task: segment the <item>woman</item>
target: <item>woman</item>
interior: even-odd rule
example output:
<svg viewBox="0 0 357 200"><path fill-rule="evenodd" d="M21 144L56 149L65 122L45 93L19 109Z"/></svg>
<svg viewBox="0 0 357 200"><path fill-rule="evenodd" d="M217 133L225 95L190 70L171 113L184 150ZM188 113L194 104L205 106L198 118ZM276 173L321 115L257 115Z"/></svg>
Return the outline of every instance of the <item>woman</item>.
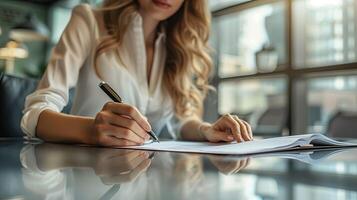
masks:
<svg viewBox="0 0 357 200"><path fill-rule="evenodd" d="M201 121L203 101L209 88L208 78L212 64L207 45L210 25L208 8L204 0L105 0L101 9L93 10L87 5L79 5L74 9L71 19L53 52L48 67L36 91L27 97L21 127L29 138L37 137L46 141L93 144L107 146L117 146L140 145L150 138L147 132L152 129L158 133L166 126L170 133L176 132L180 138L186 140L197 140L214 142L235 140L239 142L252 140L251 128L246 122L228 114L222 117L212 124ZM126 104L113 103L98 87L98 83L103 80L107 82L120 94ZM76 86L76 92L70 116L60 112L68 101L68 89Z"/></svg>

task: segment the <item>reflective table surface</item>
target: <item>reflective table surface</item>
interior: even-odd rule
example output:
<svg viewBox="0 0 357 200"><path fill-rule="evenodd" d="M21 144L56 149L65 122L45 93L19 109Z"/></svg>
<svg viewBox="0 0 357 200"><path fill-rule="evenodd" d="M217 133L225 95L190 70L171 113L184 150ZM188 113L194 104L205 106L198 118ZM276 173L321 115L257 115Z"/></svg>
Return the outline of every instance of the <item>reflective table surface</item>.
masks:
<svg viewBox="0 0 357 200"><path fill-rule="evenodd" d="M96 199L151 199L155 200L166 199L258 199L299 199L308 200L312 199L337 200L357 199L357 148L321 150L254 155L247 157L206 155L200 154L157 152L88 147L48 143L28 144L22 141L5 140L0 142L0 199Z"/></svg>

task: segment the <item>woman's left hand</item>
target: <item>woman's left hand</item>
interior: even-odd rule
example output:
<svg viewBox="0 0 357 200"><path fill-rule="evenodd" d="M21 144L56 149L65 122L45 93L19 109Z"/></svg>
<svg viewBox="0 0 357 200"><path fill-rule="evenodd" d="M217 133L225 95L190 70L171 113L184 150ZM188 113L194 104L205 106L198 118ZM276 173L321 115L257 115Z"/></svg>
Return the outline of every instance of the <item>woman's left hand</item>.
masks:
<svg viewBox="0 0 357 200"><path fill-rule="evenodd" d="M250 162L250 158L243 158L235 160L229 159L226 158L228 157L217 156L213 155L209 155L208 158L211 162L218 170L224 174L228 175L237 173L248 166Z"/></svg>
<svg viewBox="0 0 357 200"><path fill-rule="evenodd" d="M238 118L238 116L227 114L225 114L225 115L221 117L215 122L213 124L205 123L202 124L199 129L202 134L208 141L213 142L220 142L222 141L231 142L235 140L239 143L240 142L249 141L253 140L253 137L251 128L249 124L245 121Z"/></svg>

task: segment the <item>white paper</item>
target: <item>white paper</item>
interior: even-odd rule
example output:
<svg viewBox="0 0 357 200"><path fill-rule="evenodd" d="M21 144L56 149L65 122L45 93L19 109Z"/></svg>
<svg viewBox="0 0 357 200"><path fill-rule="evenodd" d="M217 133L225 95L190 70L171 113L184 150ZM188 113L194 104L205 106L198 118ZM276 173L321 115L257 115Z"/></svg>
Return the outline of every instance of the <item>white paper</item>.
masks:
<svg viewBox="0 0 357 200"><path fill-rule="evenodd" d="M239 143L219 143L197 142L175 141L162 141L159 143L155 142L141 146L124 147L130 149L149 150L179 152L201 153L212 154L237 155L251 154L268 152L277 151L287 150L309 144L313 137L322 140L326 137L322 137L318 134L307 134L305 135L298 135L294 136L280 137L258 140L251 141ZM323 140L327 143L333 145L337 145L334 143L329 140ZM339 146L345 146L342 142Z"/></svg>

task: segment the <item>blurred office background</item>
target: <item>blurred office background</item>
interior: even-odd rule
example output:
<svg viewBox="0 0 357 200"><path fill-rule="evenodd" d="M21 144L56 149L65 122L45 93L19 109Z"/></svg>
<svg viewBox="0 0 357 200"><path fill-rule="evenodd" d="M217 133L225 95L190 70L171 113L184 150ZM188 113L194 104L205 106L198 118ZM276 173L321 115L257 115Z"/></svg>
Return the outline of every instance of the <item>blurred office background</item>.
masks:
<svg viewBox="0 0 357 200"><path fill-rule="evenodd" d="M267 136L323 132L334 136L333 130L340 129L339 133L352 135L347 128L338 129L348 123L356 123L357 99L357 0L209 0L213 18L211 44L214 48L215 74L212 79L212 83L217 89L216 93L212 92L206 103L205 119L213 122L220 114L233 113L250 122L256 135ZM57 42L70 17L72 8L80 3L100 4L101 0L0 0L0 70L22 77L40 78L46 67L51 49ZM23 31L24 24L32 24L26 27L31 33Z"/></svg>
<svg viewBox="0 0 357 200"><path fill-rule="evenodd" d="M357 137L356 125L357 121L357 0L209 0L213 18L211 45L214 47L215 73L211 82L217 89L216 93L212 92L206 103L205 120L214 121L219 115L226 113L235 113L252 124L255 135L270 136L319 132L338 137ZM102 0L0 0L0 71L20 77L39 79L46 67L51 50L58 40L70 17L72 8L79 3L99 4ZM253 158L250 170L243 172L238 176L217 175L217 188L232 195L228 199L300 199L302 194L304 199L357 199L357 193L341 186L341 176L353 178L357 171L356 165L352 162L320 163L312 165L293 164L288 160L283 163L273 159L266 159L256 163ZM290 182L284 177L291 172L291 168L313 172L313 180ZM239 184L250 185L252 190L246 191L240 189ZM326 176L336 180L335 186L329 182L324 181ZM288 176L294 180L296 176Z"/></svg>

